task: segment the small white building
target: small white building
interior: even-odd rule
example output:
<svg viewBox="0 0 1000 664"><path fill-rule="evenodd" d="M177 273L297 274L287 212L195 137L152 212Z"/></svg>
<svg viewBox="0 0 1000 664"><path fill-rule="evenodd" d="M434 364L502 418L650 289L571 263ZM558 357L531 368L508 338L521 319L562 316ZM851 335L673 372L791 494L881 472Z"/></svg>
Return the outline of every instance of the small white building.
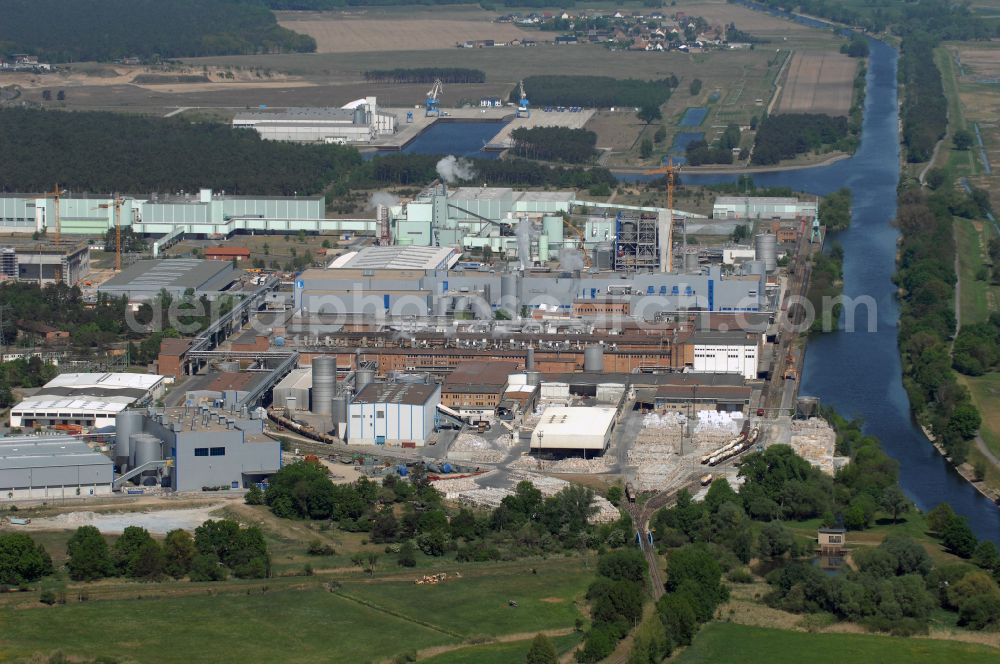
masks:
<svg viewBox="0 0 1000 664"><path fill-rule="evenodd" d="M601 452L609 448L616 421L617 409L612 407L570 407L548 406L542 415L531 436L531 451L548 450L579 450Z"/></svg>
<svg viewBox="0 0 1000 664"><path fill-rule="evenodd" d="M441 388L439 384L409 383L371 383L359 392L349 406L346 438L348 444L361 445L382 444L396 446L411 442L418 446L425 446L434 429L437 407L441 400Z"/></svg>
<svg viewBox="0 0 1000 664"><path fill-rule="evenodd" d="M114 426L116 415L133 403L156 400L164 393L166 381L163 375L120 373L65 373L57 376L31 396L26 398L10 410L10 427L45 427L61 424L71 424L94 428Z"/></svg>
<svg viewBox="0 0 1000 664"><path fill-rule="evenodd" d="M758 375L759 347L759 338L755 335L749 335L738 333L723 333L701 332L695 334L691 340L693 347L693 371L704 373L738 373L748 380L756 379Z"/></svg>

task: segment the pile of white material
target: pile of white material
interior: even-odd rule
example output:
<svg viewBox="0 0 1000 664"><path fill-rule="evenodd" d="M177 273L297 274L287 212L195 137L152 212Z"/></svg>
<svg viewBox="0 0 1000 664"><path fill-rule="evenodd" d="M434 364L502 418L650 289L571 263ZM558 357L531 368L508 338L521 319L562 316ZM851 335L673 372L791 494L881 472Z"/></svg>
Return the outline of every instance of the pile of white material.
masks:
<svg viewBox="0 0 1000 664"><path fill-rule="evenodd" d="M460 492L457 497L460 502L479 507L494 508L498 506L505 497L514 493L513 489L483 488L479 489ZM571 483L556 478L552 478L531 473L512 473L510 477L516 483L525 480L529 481L546 497L556 494ZM592 506L596 508L595 514L588 520L592 523L607 523L616 521L620 516L619 510L603 497L595 495Z"/></svg>
<svg viewBox="0 0 1000 664"><path fill-rule="evenodd" d="M796 453L825 472L832 475L834 471L834 457L836 442L836 432L823 418L810 418L806 420L796 420L792 422L791 428L790 445Z"/></svg>
<svg viewBox="0 0 1000 664"><path fill-rule="evenodd" d="M512 490L499 488L479 488L479 489L460 492L457 497L459 502L477 507L488 508L495 508L499 506L504 498L512 494Z"/></svg>
<svg viewBox="0 0 1000 664"><path fill-rule="evenodd" d="M678 450L677 441L679 439L675 437L672 441L668 442L662 441L652 442L648 442L641 444L637 444L627 451L627 463L630 465L642 465L646 463L652 463L663 462L667 459L677 454Z"/></svg>
<svg viewBox="0 0 1000 664"><path fill-rule="evenodd" d="M492 447L486 439L478 435L468 432L463 432L458 435L456 439L452 444L450 449L457 451L474 451L488 449L492 449Z"/></svg>
<svg viewBox="0 0 1000 664"><path fill-rule="evenodd" d="M743 426L743 415L739 412L732 413L721 411L698 411L698 421L694 428L693 439L696 444L722 444L739 434Z"/></svg>
<svg viewBox="0 0 1000 664"><path fill-rule="evenodd" d="M433 482L433 486L438 490L444 494L446 498L456 498L463 492L476 490L480 488L476 481L476 478L469 477L464 478L442 479Z"/></svg>
<svg viewBox="0 0 1000 664"><path fill-rule="evenodd" d="M567 458L545 464L545 470L552 472L563 473L602 473L607 471L614 461L606 455L589 459L577 458Z"/></svg>
<svg viewBox="0 0 1000 664"><path fill-rule="evenodd" d="M654 412L649 413L644 416L642 425L644 429L655 428L675 428L685 423L687 418L683 413L672 411L667 411L661 414Z"/></svg>
<svg viewBox="0 0 1000 664"><path fill-rule="evenodd" d="M468 432L462 432L456 439L449 448L448 455L449 459L483 463L498 463L504 460L505 453L497 449L487 440L481 436ZM509 443L505 443L504 447L509 447Z"/></svg>

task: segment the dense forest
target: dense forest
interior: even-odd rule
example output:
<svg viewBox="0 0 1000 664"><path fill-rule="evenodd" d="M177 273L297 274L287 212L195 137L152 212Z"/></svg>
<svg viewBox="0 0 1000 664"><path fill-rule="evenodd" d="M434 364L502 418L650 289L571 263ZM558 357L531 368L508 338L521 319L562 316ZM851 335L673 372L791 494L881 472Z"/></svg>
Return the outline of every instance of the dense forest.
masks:
<svg viewBox="0 0 1000 664"><path fill-rule="evenodd" d="M849 188L844 187L826 196L819 202L818 215L822 224L830 231L838 231L848 229L851 219L851 212L852 194Z"/></svg>
<svg viewBox="0 0 1000 664"><path fill-rule="evenodd" d="M501 186L548 186L554 188L569 188L586 189L598 186L611 188L618 182L608 169L597 167L588 168L549 166L521 159L489 160L474 160L470 160L475 182ZM425 185L438 177L436 169L440 156L411 154L402 154L376 157L360 166L353 175L350 185L359 188L365 188L390 185Z"/></svg>
<svg viewBox="0 0 1000 664"><path fill-rule="evenodd" d="M597 136L594 132L584 129L572 129L565 127L551 127L544 126L531 128L522 127L514 130L511 135L513 142L512 153L523 158L557 161L578 164L592 161L596 153L595 149Z"/></svg>
<svg viewBox="0 0 1000 664"><path fill-rule="evenodd" d="M967 389L958 383L953 372L949 344L955 330L954 297L955 274L954 259L956 250L952 228L954 211L950 204L951 192L943 190L930 195L918 190L907 190L900 194L896 221L902 235L896 282L901 290L900 344L904 374L903 383L914 411L921 420L928 424L956 464L965 461L970 441L975 435L980 423L980 417L969 396Z"/></svg>
<svg viewBox="0 0 1000 664"><path fill-rule="evenodd" d="M793 11L829 19L873 32L891 31L895 35L904 36L913 32L933 32L943 39L960 41L986 39L1000 34L1000 25L995 18L974 13L966 3L952 3L948 0L926 0L916 3L905 0L886 0L876 3L835 3L824 0L754 0L759 4L778 10Z"/></svg>
<svg viewBox="0 0 1000 664"><path fill-rule="evenodd" d="M485 83L486 75L482 70L466 68L442 67L424 67L422 68L399 68L386 70L378 69L365 71L363 75L366 81L380 83L409 84L416 84L423 83L430 84L439 79L446 84L462 84Z"/></svg>
<svg viewBox="0 0 1000 664"><path fill-rule="evenodd" d="M752 160L755 165L768 165L777 163L783 159L789 159L806 152L835 144L848 136L847 117L833 117L823 114L790 113L769 116L762 121L757 134Z"/></svg>
<svg viewBox="0 0 1000 664"><path fill-rule="evenodd" d="M944 94L940 73L934 61L934 43L924 36L906 38L904 45L904 55L900 59L900 69L905 88L901 112L903 127L903 141L907 149L906 154L908 162L922 162L931 159L936 143L946 134L948 121L947 99Z"/></svg>
<svg viewBox="0 0 1000 664"><path fill-rule="evenodd" d="M602 76L539 75L524 78L525 92L534 106L579 106L591 108L606 108L618 106L641 108L646 107L657 108L667 101L679 82L675 76L653 81L630 79L618 79ZM516 88L511 94L510 101L518 102L518 92Z"/></svg>
<svg viewBox="0 0 1000 664"><path fill-rule="evenodd" d="M7 0L3 5L0 27L0 51L36 54L44 61L58 62L81 61L109 61L125 57L148 59L230 54L247 54L315 51L316 43L311 37L293 32L278 25L272 12L259 0Z"/></svg>
<svg viewBox="0 0 1000 664"><path fill-rule="evenodd" d="M47 191L56 182L75 192L85 191L98 192L123 191L131 193L193 191L205 185L231 194L282 195L322 193L327 184L360 165L361 157L354 148L331 145L307 145L261 140L256 133L213 123L193 123L179 119L156 119L101 112L74 112L4 109L0 114L0 191Z"/></svg>
<svg viewBox="0 0 1000 664"><path fill-rule="evenodd" d="M686 146L685 155L687 164L693 166L708 164L733 164L734 156L733 149L739 147L741 136L740 126L731 123L724 131L716 146L711 146L704 140L693 141Z"/></svg>

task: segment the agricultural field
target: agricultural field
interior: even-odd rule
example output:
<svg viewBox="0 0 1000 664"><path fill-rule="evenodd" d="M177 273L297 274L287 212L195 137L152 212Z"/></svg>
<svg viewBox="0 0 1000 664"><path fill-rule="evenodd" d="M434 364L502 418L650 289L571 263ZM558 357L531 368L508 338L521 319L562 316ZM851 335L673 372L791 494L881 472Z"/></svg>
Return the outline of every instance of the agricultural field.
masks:
<svg viewBox="0 0 1000 664"><path fill-rule="evenodd" d="M990 172L994 164L1000 164L1000 125L997 120L1000 115L1000 48L991 48L978 43L951 44L938 51L938 63L951 107L949 133L965 128L975 133L975 126L979 128L985 150L980 151L976 145L968 151L951 150L950 139L946 139L943 150L947 153L935 163L951 167L956 175L967 175L971 184L989 191L994 209L1000 209L1000 189L997 185L995 174ZM985 167L982 160L983 152L990 165L990 170Z"/></svg>
<svg viewBox="0 0 1000 664"><path fill-rule="evenodd" d="M831 115L847 115L852 101L853 82L858 68L858 60L840 54L830 53L823 54L797 52L792 57L782 84L779 102L776 107L777 113L821 113Z"/></svg>
<svg viewBox="0 0 1000 664"><path fill-rule="evenodd" d="M808 660L812 664L839 664L843 662L890 662L896 664L983 664L1000 660L1000 650L986 646L959 642L914 638L902 638L856 634L817 634L751 627L727 623L711 623L699 632L690 646L676 660L678 664L795 664Z"/></svg>
<svg viewBox="0 0 1000 664"><path fill-rule="evenodd" d="M508 23L492 23L493 16L484 12L468 12L465 18L420 17L408 20L399 20L398 16L375 18L353 12L277 12L279 24L293 31L309 35L315 39L318 53L390 52L406 50L437 50L455 48L456 44L470 40L491 40L504 43L525 38L538 38L538 31L527 31Z"/></svg>

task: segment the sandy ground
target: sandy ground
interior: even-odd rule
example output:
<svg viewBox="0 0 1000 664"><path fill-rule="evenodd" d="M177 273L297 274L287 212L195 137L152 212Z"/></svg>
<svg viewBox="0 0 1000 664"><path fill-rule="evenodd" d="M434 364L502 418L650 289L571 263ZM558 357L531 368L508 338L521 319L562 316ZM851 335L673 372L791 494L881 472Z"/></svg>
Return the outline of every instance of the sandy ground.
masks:
<svg viewBox="0 0 1000 664"><path fill-rule="evenodd" d="M88 511L70 512L49 518L33 519L30 525L23 527L27 530L71 530L86 525L96 526L102 533L114 534L121 533L128 526L141 526L153 534L164 535L171 530L178 529L193 530L209 519L215 518L212 513L226 506L226 503L216 503L202 507L183 509L172 509L141 512L99 513Z"/></svg>
<svg viewBox="0 0 1000 664"><path fill-rule="evenodd" d="M777 107L778 113L826 113L832 115L847 115L852 99L852 84L857 68L856 60L840 54L818 54L797 52L793 56L787 72L780 100Z"/></svg>
<svg viewBox="0 0 1000 664"><path fill-rule="evenodd" d="M485 12L465 19L443 19L427 18L405 19L376 19L348 16L341 12L277 12L279 24L296 32L310 35L316 40L318 53L379 52L409 50L435 50L455 47L458 42L491 39L497 42L507 42L528 36L537 39L541 39L537 32L530 33L510 24L493 23Z"/></svg>

